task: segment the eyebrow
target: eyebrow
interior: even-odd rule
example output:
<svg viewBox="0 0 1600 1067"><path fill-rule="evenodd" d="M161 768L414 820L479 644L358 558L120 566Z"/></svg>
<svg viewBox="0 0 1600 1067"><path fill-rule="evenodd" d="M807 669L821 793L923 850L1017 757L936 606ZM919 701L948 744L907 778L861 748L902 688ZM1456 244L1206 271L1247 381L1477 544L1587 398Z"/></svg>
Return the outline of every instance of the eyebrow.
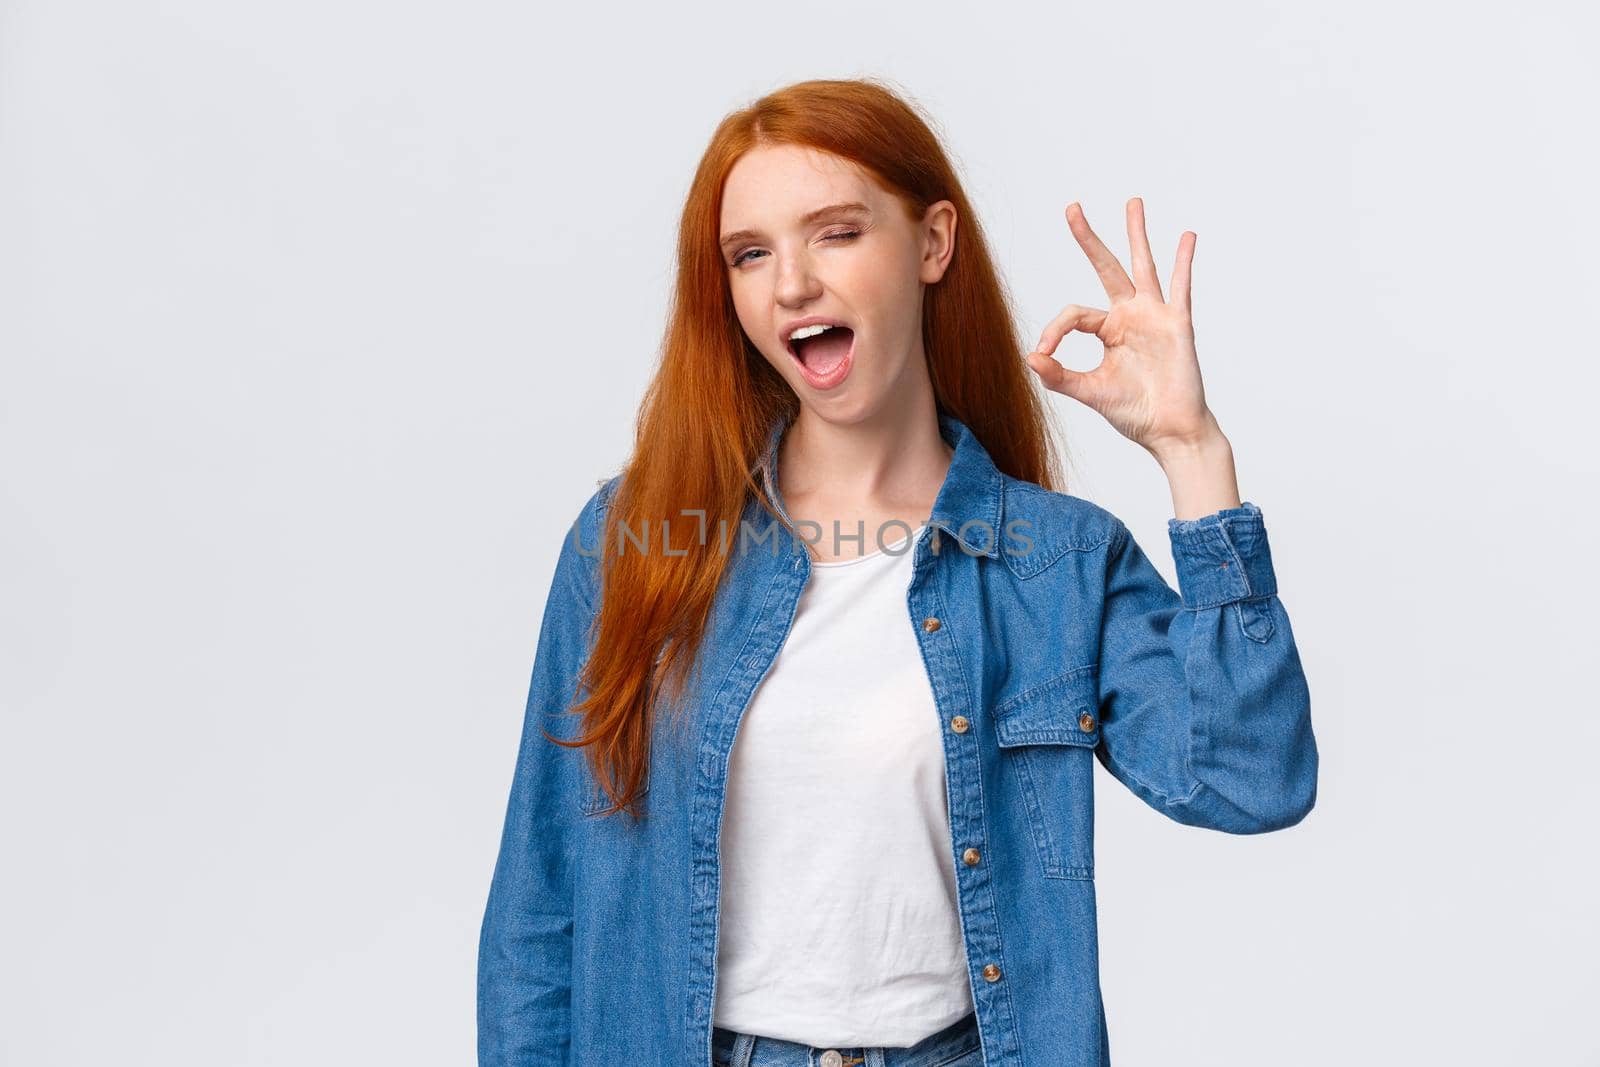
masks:
<svg viewBox="0 0 1600 1067"><path fill-rule="evenodd" d="M801 224L810 224L823 217L831 215L852 212L857 212L871 216L871 211L866 204L856 201L830 204L810 211L800 217ZM719 245L725 252L730 245L737 242L758 237L759 231L747 229L727 234L720 239Z"/></svg>

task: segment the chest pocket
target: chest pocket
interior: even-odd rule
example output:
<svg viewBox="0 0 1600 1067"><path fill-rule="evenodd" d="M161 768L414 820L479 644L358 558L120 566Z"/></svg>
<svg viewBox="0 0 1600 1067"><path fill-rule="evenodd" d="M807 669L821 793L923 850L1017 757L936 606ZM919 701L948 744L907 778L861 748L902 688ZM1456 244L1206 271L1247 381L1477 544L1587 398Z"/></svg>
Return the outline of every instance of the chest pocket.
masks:
<svg viewBox="0 0 1600 1067"><path fill-rule="evenodd" d="M588 766L586 758L579 750L573 750L579 757L578 773L580 797L580 810L584 816L597 816L609 809L610 802L598 780ZM641 812L647 812L651 781L648 774L639 795L638 805ZM620 821L626 818L625 813L618 812L613 813Z"/></svg>
<svg viewBox="0 0 1600 1067"><path fill-rule="evenodd" d="M1091 664L1067 672L1004 700L992 709L1001 758L1002 804L1024 815L1035 851L1045 877L1093 880L1093 787L1094 749L1100 737L1096 664Z"/></svg>
<svg viewBox="0 0 1600 1067"><path fill-rule="evenodd" d="M600 785L586 769L582 778L582 795L579 809L587 816L596 816L611 808L611 802ZM645 812L650 799L650 782L646 781L645 786L638 794L638 809ZM625 815L618 811L618 819L626 819Z"/></svg>

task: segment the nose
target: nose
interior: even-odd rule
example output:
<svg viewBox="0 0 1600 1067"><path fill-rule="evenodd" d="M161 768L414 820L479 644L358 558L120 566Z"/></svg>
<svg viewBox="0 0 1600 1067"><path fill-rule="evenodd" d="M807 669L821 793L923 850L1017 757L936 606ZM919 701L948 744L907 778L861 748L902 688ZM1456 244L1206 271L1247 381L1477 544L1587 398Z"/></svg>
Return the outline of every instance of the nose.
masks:
<svg viewBox="0 0 1600 1067"><path fill-rule="evenodd" d="M775 299L785 307L799 307L820 295L820 283L813 269L813 265L808 254L803 252L780 259Z"/></svg>

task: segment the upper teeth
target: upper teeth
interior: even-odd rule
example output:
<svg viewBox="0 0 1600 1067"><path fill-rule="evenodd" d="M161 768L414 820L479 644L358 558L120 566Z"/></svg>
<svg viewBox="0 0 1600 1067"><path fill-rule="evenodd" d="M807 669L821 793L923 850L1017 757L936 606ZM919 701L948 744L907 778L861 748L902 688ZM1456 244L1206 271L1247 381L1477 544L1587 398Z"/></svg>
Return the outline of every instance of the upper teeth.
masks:
<svg viewBox="0 0 1600 1067"><path fill-rule="evenodd" d="M814 324L814 325L803 327L794 331L789 338L791 342L796 340L814 336L832 328L832 324Z"/></svg>

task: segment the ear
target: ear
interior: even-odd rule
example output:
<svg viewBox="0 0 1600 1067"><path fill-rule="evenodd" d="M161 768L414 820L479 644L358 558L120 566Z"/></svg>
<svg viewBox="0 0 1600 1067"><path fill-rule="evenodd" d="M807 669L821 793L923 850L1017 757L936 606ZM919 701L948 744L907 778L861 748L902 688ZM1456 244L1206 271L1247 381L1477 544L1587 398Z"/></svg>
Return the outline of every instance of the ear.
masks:
<svg viewBox="0 0 1600 1067"><path fill-rule="evenodd" d="M923 244L923 254L918 278L925 284L934 284L941 280L947 270L955 248L957 217L955 205L946 198L930 204L925 213L921 225Z"/></svg>

